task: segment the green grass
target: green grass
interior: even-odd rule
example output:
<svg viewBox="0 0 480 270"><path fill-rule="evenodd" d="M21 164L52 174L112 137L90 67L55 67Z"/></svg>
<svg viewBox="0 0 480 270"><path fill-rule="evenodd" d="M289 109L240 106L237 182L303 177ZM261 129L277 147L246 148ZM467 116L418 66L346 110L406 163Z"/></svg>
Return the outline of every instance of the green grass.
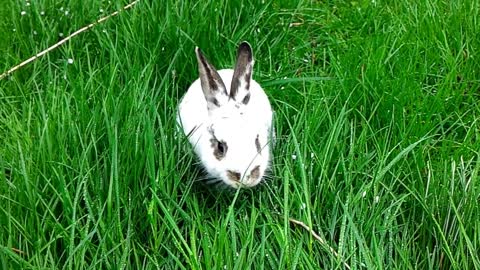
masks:
<svg viewBox="0 0 480 270"><path fill-rule="evenodd" d="M356 269L480 269L480 5L479 0L425 1L272 1L155 1L141 0L135 7L78 36L0 82L0 269L115 269L119 268L138 269L345 269L344 262ZM265 184L254 189L223 193L197 183L201 173L187 141L175 133L175 113L178 102L198 73L193 47L199 46L218 68L232 67L237 43L246 39L253 45L256 62L254 78L263 85L275 109L277 138L271 174ZM32 1L29 7L22 1L2 1L0 12L0 73L51 45L61 38L113 11L120 9L127 1ZM306 230L289 222L289 217L306 223L342 256L340 260Z"/></svg>

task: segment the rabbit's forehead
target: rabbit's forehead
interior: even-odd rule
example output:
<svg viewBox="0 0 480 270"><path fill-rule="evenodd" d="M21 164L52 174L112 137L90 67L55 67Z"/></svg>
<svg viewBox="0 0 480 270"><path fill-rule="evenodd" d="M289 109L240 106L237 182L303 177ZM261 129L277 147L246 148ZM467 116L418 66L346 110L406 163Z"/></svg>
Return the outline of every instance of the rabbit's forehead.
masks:
<svg viewBox="0 0 480 270"><path fill-rule="evenodd" d="M211 120L212 125L211 126L215 137L220 140L239 142L250 141L254 142L256 137L260 136L262 138L266 134L267 130L262 121L259 121L258 117L252 119L250 114L243 113L243 110L226 106L223 108L219 108L219 109Z"/></svg>
<svg viewBox="0 0 480 270"><path fill-rule="evenodd" d="M240 119L234 119L230 118L228 119L223 119L217 122L213 127L214 135L218 138L229 139L227 138L237 139L239 142L247 138L253 138L257 136L259 132L258 128L253 125L244 119L238 118Z"/></svg>
<svg viewBox="0 0 480 270"><path fill-rule="evenodd" d="M233 118L236 120L235 118L242 118L242 114L243 116L245 112L245 106L240 106L240 103L232 99L228 99L221 107L216 109L214 113L214 117L223 119L228 118Z"/></svg>

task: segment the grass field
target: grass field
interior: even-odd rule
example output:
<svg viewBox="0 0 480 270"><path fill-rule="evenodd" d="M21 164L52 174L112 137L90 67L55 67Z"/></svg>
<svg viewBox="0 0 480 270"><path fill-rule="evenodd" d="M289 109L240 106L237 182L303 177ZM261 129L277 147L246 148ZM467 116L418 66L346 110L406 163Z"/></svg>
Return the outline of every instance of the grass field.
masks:
<svg viewBox="0 0 480 270"><path fill-rule="evenodd" d="M364 1L212 1L142 0L131 9L79 35L0 82L0 269L327 269L480 269L480 2L476 0L436 1L432 0ZM175 113L178 102L198 73L194 47L199 46L217 68L232 67L237 44L245 39L253 45L256 61L254 77L265 88L276 114L277 139L271 173L263 185L239 192L214 190L199 183L202 173L185 138L175 133ZM0 74L84 26L123 7L127 1L0 0ZM289 221L298 219L319 234L326 242L317 241L311 232Z"/></svg>

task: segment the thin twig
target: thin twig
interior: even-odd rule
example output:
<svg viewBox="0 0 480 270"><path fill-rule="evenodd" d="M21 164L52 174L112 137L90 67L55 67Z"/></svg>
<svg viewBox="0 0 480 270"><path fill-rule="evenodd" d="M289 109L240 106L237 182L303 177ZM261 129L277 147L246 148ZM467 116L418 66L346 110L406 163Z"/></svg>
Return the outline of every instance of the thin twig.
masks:
<svg viewBox="0 0 480 270"><path fill-rule="evenodd" d="M14 247L10 248L13 249L11 250L19 254L23 254L22 255L26 253L16 248L12 248Z"/></svg>
<svg viewBox="0 0 480 270"><path fill-rule="evenodd" d="M301 221L296 220L292 218L289 218L289 221L294 224L302 227L308 231L314 238L320 242L320 244L324 245L328 247L331 253L332 253L339 259L344 263L344 265L347 269L351 269L351 267L345 262L343 260L339 254L330 246L328 245L324 239L320 236L312 229L303 222Z"/></svg>
<svg viewBox="0 0 480 270"><path fill-rule="evenodd" d="M99 19L95 22L87 25L74 32L68 36L48 48L33 56L24 61L17 65L0 75L0 80L3 79L20 68L26 65L51 51L60 46L75 36L97 25L98 24L103 22L112 17L118 15L122 11L127 10L136 4L141 0L136 0L123 7L123 9L119 11L116 11L106 16Z"/></svg>

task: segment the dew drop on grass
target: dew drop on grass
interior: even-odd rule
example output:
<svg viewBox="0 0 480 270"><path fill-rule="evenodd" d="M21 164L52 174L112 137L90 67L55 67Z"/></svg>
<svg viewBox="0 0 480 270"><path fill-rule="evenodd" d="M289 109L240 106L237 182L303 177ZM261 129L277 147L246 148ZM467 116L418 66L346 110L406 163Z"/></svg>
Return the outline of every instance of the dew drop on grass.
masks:
<svg viewBox="0 0 480 270"><path fill-rule="evenodd" d="M43 12L42 10L40 13L41 16L44 16L45 14L44 10Z"/></svg>

